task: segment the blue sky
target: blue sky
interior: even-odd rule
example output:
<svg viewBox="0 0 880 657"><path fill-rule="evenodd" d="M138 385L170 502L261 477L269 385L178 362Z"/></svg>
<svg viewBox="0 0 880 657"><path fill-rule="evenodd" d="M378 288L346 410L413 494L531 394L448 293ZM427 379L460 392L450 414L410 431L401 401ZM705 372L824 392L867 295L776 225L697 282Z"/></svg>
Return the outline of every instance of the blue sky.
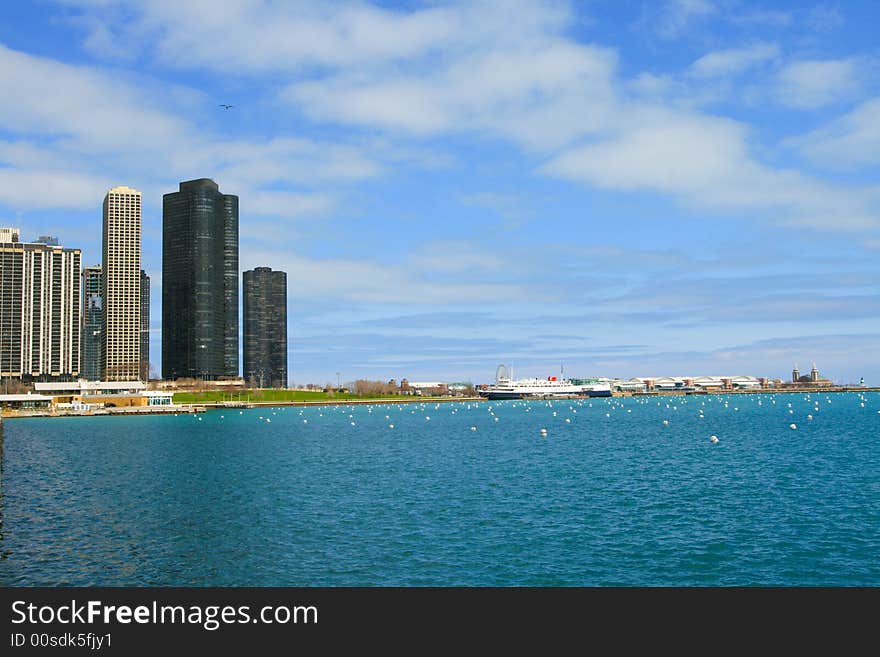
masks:
<svg viewBox="0 0 880 657"><path fill-rule="evenodd" d="M288 271L291 381L299 384L360 378L489 381L500 361L513 365L518 376L547 374L628 376L746 374L787 377L795 361L806 371L813 360L834 381L880 384L880 46L876 36L880 7L874 0L828 3L683 0L632 2L366 2L45 0L0 3L0 225L19 226L27 239L49 233L83 250L86 264L100 261L101 200L109 187L126 184L144 192L144 266L153 279L152 354L157 371L161 334L161 197L183 180L211 176L224 192L240 195L241 267L268 266Z"/></svg>

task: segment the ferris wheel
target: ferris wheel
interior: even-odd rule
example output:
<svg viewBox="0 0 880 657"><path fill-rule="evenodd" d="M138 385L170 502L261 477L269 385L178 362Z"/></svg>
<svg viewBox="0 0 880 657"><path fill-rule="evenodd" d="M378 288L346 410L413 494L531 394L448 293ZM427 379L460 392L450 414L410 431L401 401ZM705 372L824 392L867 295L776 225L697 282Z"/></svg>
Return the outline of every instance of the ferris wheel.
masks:
<svg viewBox="0 0 880 657"><path fill-rule="evenodd" d="M505 364L499 364L496 370L496 382L503 380L509 380L510 376L509 371Z"/></svg>

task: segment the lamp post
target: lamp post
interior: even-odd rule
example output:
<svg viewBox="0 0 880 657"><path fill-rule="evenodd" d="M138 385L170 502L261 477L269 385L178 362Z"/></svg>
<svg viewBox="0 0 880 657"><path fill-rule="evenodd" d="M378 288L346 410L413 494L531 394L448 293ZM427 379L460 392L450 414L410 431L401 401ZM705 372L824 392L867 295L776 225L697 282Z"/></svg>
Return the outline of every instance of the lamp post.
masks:
<svg viewBox="0 0 880 657"><path fill-rule="evenodd" d="M337 378L337 392L340 392L341 387L340 378L340 372L336 372Z"/></svg>

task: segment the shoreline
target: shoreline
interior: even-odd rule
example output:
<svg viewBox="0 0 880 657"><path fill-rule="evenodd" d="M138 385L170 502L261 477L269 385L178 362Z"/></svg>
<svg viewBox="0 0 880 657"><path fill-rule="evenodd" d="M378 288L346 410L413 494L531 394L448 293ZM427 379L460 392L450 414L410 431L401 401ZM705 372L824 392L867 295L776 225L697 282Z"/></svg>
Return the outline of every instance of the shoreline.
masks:
<svg viewBox="0 0 880 657"><path fill-rule="evenodd" d="M131 407L112 409L102 409L90 412L78 411L57 411L53 410L18 412L5 411L0 418L4 420L40 417L117 417L132 416L193 414L219 410L265 408L289 406L294 407L310 407L397 404L440 403L470 403L500 401L477 396L473 397L413 397L397 399L384 398L366 399L255 402L215 402L176 405L172 408ZM683 391L668 390L637 392L614 392L611 397L567 396L535 397L531 400L615 399L620 398L696 396L719 395L790 394L811 393L880 392L880 387L839 386L841 387L802 388L787 389L781 388L750 390L745 389L731 390L705 390ZM527 401L527 399L513 401Z"/></svg>

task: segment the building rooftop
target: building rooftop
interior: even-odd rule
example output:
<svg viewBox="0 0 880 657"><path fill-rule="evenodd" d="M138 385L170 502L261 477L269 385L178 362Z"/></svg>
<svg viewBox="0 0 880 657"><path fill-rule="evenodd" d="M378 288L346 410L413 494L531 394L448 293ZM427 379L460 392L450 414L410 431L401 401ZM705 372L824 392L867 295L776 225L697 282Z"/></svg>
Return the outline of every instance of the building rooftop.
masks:
<svg viewBox="0 0 880 657"><path fill-rule="evenodd" d="M34 394L0 394L0 402L10 402L33 401L43 401L52 402L53 397L44 395Z"/></svg>
<svg viewBox="0 0 880 657"><path fill-rule="evenodd" d="M108 194L114 193L115 194L132 194L141 195L141 192L135 189L123 185L114 187L108 190Z"/></svg>
<svg viewBox="0 0 880 657"><path fill-rule="evenodd" d="M39 392L76 392L85 393L103 391L107 392L132 391L136 392L146 390L147 384L141 381L88 381L81 379L77 381L65 382L39 382L34 384L35 389Z"/></svg>

